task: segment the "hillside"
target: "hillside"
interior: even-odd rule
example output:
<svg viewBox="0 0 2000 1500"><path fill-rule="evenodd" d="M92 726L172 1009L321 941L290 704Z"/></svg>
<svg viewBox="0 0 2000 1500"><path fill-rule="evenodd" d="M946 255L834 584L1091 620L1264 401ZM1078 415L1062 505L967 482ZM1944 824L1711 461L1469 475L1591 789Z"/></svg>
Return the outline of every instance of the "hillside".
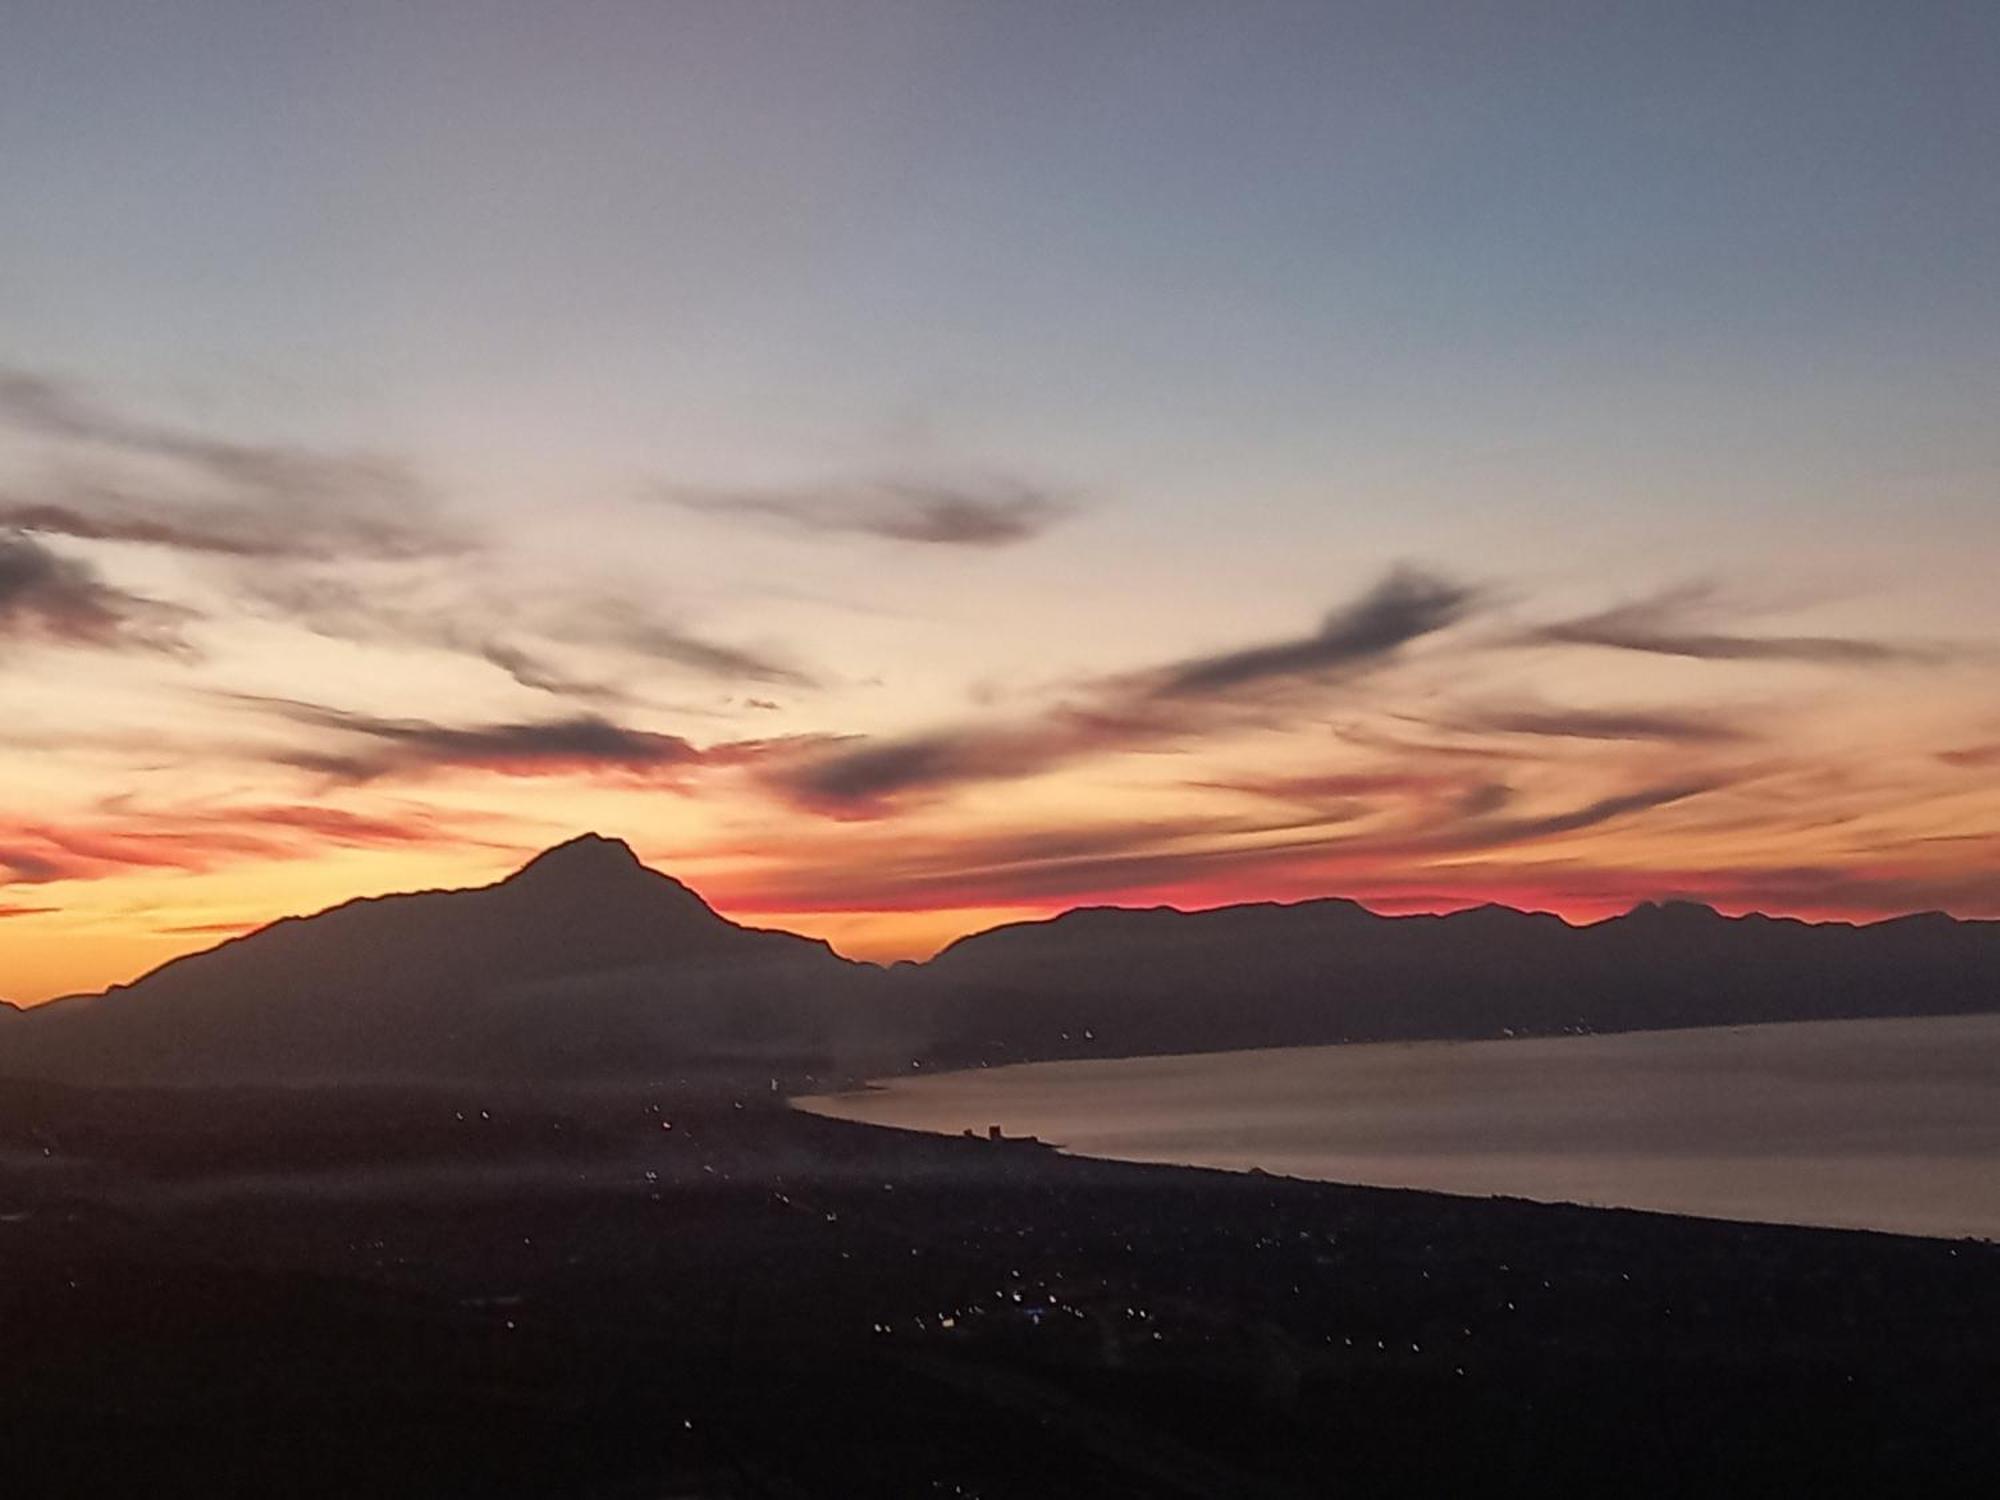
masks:
<svg viewBox="0 0 2000 1500"><path fill-rule="evenodd" d="M10 1028L0 1072L173 1082L522 1074L553 1077L743 1065L781 1069L828 1065L869 1038L854 990L867 973L813 939L731 924L680 882L643 867L624 843L589 835L551 849L492 887L356 900L310 917L289 918L205 952L175 960L128 985L39 1007Z"/></svg>
<svg viewBox="0 0 2000 1500"><path fill-rule="evenodd" d="M1606 921L1575 928L1555 916L1487 906L1442 916L1380 916L1351 901L1328 900L1286 905L1245 905L1188 914L1170 909L1083 908L1045 922L1016 924L962 939L932 960L926 975L940 1010L940 1051L956 1060L1168 1052L1367 1040L1647 1029L1802 1019L1959 1013L2000 1009L2000 923L1958 921L1934 912L1863 926L1750 916L1731 918L1691 903L1648 904Z"/></svg>

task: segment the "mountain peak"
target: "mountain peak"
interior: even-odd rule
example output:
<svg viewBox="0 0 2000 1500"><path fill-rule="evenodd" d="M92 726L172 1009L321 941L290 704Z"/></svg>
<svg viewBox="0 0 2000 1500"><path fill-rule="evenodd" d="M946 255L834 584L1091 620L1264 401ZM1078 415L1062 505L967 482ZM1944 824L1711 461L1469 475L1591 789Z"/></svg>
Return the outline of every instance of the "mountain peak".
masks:
<svg viewBox="0 0 2000 1500"><path fill-rule="evenodd" d="M1657 924L1674 923L1687 924L1720 919L1720 914L1715 909L1703 903L1682 899L1643 900L1625 914L1625 919Z"/></svg>
<svg viewBox="0 0 2000 1500"><path fill-rule="evenodd" d="M542 851L509 877L512 881L556 877L566 880L590 880L642 872L646 869L632 848L622 840L588 832Z"/></svg>

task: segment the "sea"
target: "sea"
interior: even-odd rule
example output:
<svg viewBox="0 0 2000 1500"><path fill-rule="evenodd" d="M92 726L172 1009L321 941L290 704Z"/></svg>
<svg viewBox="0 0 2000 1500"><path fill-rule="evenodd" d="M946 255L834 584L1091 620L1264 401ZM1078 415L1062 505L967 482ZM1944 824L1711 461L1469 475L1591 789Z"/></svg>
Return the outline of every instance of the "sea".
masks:
<svg viewBox="0 0 2000 1500"><path fill-rule="evenodd" d="M894 1077L858 1090L797 1101L820 1115L942 1133L1032 1135L1077 1155L1280 1174L1318 1180L1652 1210L1734 1220L1870 1229L1929 1236L2000 1239L2000 1015L1786 1024L1549 1038L1391 1043L1041 1063Z"/></svg>

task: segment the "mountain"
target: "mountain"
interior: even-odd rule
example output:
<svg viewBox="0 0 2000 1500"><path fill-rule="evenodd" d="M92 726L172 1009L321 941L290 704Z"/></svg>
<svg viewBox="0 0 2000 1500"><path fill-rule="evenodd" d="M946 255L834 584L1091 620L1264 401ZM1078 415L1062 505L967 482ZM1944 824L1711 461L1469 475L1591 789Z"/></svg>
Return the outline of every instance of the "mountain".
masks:
<svg viewBox="0 0 2000 1500"><path fill-rule="evenodd" d="M495 1077L865 1076L922 1061L934 1065L1417 1038L1478 1037L2000 1010L2000 925L1926 913L1863 926L1720 914L1693 903L1650 904L1588 927L1491 905L1443 916L1383 917L1345 899L1208 910L1093 908L968 936L925 964L882 969L846 961L818 940L731 923L680 882L644 867L626 844L589 834L549 850L494 886L356 900L310 917L286 919L108 991L0 1016L0 1074L102 1081L176 1082Z"/></svg>
<svg viewBox="0 0 2000 1500"><path fill-rule="evenodd" d="M1790 1020L2000 1011L2000 922L1964 922L1933 912L1861 926L1750 915L1733 919L1693 903L1645 904L1623 916L1576 928L1556 917L1489 905L1448 915L1380 916L1349 900L1321 900L1289 905L1245 905L1194 913L1167 909L1083 908L1046 921L1010 925L959 940L927 965L940 1062L1147 1053L1376 1040L1647 1029Z"/></svg>
<svg viewBox="0 0 2000 1500"><path fill-rule="evenodd" d="M861 991L877 972L845 961L819 940L732 924L679 882L644 867L624 842L588 835L557 846L493 886L355 900L310 917L286 919L212 949L172 961L131 984L38 1007L7 1028L0 1072L144 1081L303 1080L356 1076L579 1075L727 1067L835 1067L845 1052L872 1047L885 1008L864 1006Z"/></svg>

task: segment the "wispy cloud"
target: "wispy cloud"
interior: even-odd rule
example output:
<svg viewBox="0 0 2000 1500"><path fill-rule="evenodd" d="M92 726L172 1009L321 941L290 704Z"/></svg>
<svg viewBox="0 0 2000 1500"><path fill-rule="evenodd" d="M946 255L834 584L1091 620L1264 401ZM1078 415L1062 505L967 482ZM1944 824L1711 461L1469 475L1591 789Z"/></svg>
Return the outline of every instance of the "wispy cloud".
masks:
<svg viewBox="0 0 2000 1500"><path fill-rule="evenodd" d="M1598 741L1642 741L1690 745L1712 745L1739 742L1750 737L1745 727L1713 711L1664 709L1592 709L1531 704L1511 707L1497 706L1474 707L1434 720L1441 727L1468 733L1490 733Z"/></svg>
<svg viewBox="0 0 2000 1500"><path fill-rule="evenodd" d="M612 648L640 658L667 662L712 679L805 689L818 685L814 675L771 651L718 641L665 619L627 600L601 597L556 608L539 625L548 637L581 645Z"/></svg>
<svg viewBox="0 0 2000 1500"><path fill-rule="evenodd" d="M1342 673L1377 663L1416 639L1438 632L1463 617L1477 597L1472 589L1417 569L1398 567L1359 600L1330 612L1318 631L1310 635L1179 662L1158 670L1152 694L1167 697L1227 692L1275 680L1292 681Z"/></svg>
<svg viewBox="0 0 2000 1500"><path fill-rule="evenodd" d="M1496 783L1406 786L1383 770L1369 780L1384 793L1311 805L1274 817L1188 810L1174 816L970 834L895 826L844 828L837 837L802 829L780 860L759 859L758 868L716 881L713 893L727 909L767 911L922 910L940 906L995 907L1161 899L1203 904L1276 896L1316 896L1423 878L1447 886L1452 878L1417 874L1440 860L1460 870L1469 856L1489 857L1506 869L1533 850L1531 869L1560 854L1560 840L1687 802L1723 784L1712 778L1647 783L1540 811L1507 815L1512 793ZM1348 789L1359 794L1367 790L1357 778Z"/></svg>
<svg viewBox="0 0 2000 1500"><path fill-rule="evenodd" d="M145 808L118 797L94 816L60 820L0 818L0 885L102 879L137 870L204 871L243 861L300 858L335 848L381 848L466 842L474 816L408 806L364 814L321 804L265 803Z"/></svg>
<svg viewBox="0 0 2000 1500"><path fill-rule="evenodd" d="M850 746L812 755L775 767L771 781L799 806L833 816L870 817L880 815L893 800L911 793L976 782L1034 775L1089 750L1090 741L1051 722L1018 727L962 728L897 739L864 739Z"/></svg>
<svg viewBox="0 0 2000 1500"><path fill-rule="evenodd" d="M50 882L64 878L64 865L43 849L32 847L28 840L33 830L11 830L10 841L0 845L0 873L6 877L0 884L36 884Z"/></svg>
<svg viewBox="0 0 2000 1500"><path fill-rule="evenodd" d="M698 746L682 736L632 727L594 712L528 720L457 724L421 718L380 716L287 698L223 693L222 700L285 723L318 732L317 742L304 746L260 747L258 758L322 775L334 782L361 783L392 777L417 779L445 771L476 771L521 778L581 776L680 790L697 771L728 771L807 751L826 742L821 736L729 739Z"/></svg>
<svg viewBox="0 0 2000 1500"><path fill-rule="evenodd" d="M907 737L856 737L774 758L765 774L767 783L797 807L837 819L873 819L897 810L905 803L973 784L1033 777L1089 755L1160 746L1194 730L1190 719L1154 710L1108 714L1064 705L1031 719L1015 722L949 727Z"/></svg>
<svg viewBox="0 0 2000 1500"><path fill-rule="evenodd" d="M923 835L899 827L846 829L835 839L807 830L784 861L760 861L759 869L716 882L715 893L727 906L758 911L920 910L935 906L1013 905L1108 891L1142 889L1152 881L1180 882L1236 860L1278 856L1273 846L1241 843L1299 826L1297 822L1192 811L1165 818L1096 821L977 834Z"/></svg>
<svg viewBox="0 0 2000 1500"><path fill-rule="evenodd" d="M1497 813L1515 799L1512 786L1492 776L1456 770L1428 771L1381 767L1346 772L1243 776L1188 783L1190 789L1232 793L1287 805L1326 824L1353 823L1393 814L1402 828L1463 827Z"/></svg>
<svg viewBox="0 0 2000 1500"><path fill-rule="evenodd" d="M1715 619L1723 607L1713 588L1689 585L1597 612L1533 628L1522 637L1525 642L1592 646L1684 658L1719 661L1783 661L1840 665L1871 665L1935 662L1951 654L1937 645L1887 642L1862 638L1809 635L1749 635L1717 627Z"/></svg>
<svg viewBox="0 0 2000 1500"><path fill-rule="evenodd" d="M1043 488L1019 480L989 479L961 481L881 479L869 482L781 488L668 487L657 491L662 499L694 511L825 534L856 534L915 544L967 548L996 548L1033 540L1072 512L1074 503Z"/></svg>
<svg viewBox="0 0 2000 1500"><path fill-rule="evenodd" d="M597 677L568 672L540 656L506 640L489 638L475 644L460 641L448 633L441 638L420 643L437 645L476 656L499 669L521 686L558 697L587 702L629 701L629 690Z"/></svg>
<svg viewBox="0 0 2000 1500"><path fill-rule="evenodd" d="M432 494L408 465L387 455L322 451L300 445L229 440L131 416L103 404L72 384L30 372L0 369L0 424L43 441L52 450L39 473L0 482L0 526L88 541L126 542L236 558L291 559L405 559L465 551L470 540L441 519Z"/></svg>
<svg viewBox="0 0 2000 1500"><path fill-rule="evenodd" d="M107 582L89 564L62 555L32 538L0 532L0 640L25 641L102 650L137 651L185 655L191 651L179 628L192 617L188 610L127 592Z"/></svg>
<svg viewBox="0 0 2000 1500"><path fill-rule="evenodd" d="M1474 599L1472 591L1418 570L1400 567L1353 603L1333 611L1317 633L1297 639L1179 661L1086 684L1077 695L1027 719L941 729L899 738L854 740L822 752L774 762L766 775L774 787L802 807L837 818L879 817L910 796L935 794L957 786L1038 775L1085 756L1174 745L1230 728L1283 717L1273 698L1314 692L1386 663L1411 642L1443 630L1464 616Z"/></svg>
<svg viewBox="0 0 2000 1500"><path fill-rule="evenodd" d="M342 780L359 781L445 769L470 769L520 777L603 772L652 781L673 776L703 761L702 752L680 736L632 729L593 713L530 721L451 726L422 719L380 717L291 700L247 698L238 700L334 736L332 747L285 755L292 764Z"/></svg>
<svg viewBox="0 0 2000 1500"><path fill-rule="evenodd" d="M1457 777L1398 770L1364 771L1233 777L1191 782L1193 789L1235 792L1267 799L1311 805L1329 800L1382 796L1435 796L1441 792L1461 790L1466 783Z"/></svg>
<svg viewBox="0 0 2000 1500"><path fill-rule="evenodd" d="M33 440L10 473L0 473L0 538L12 531L28 546L45 537L155 547L229 566L229 593L238 606L330 638L446 651L491 664L524 686L578 702L614 703L632 696L620 680L652 664L717 681L804 689L815 678L776 651L713 639L653 607L569 581L537 592L465 565L486 547L473 530L447 517L436 495L410 465L394 457L216 437L133 415L105 404L74 384L20 370L0 370L0 426ZM111 614L136 618L137 608L104 595L105 611L72 606L46 622L72 639L108 641ZM572 665L564 656L617 654L622 670Z"/></svg>
<svg viewBox="0 0 2000 1500"><path fill-rule="evenodd" d="M315 569L247 578L238 597L264 614L330 638L372 644L410 646L459 654L493 665L525 687L581 702L612 703L633 700L633 670L661 664L713 681L804 689L816 685L813 675L771 651L715 640L624 599L600 596L576 597L567 589L541 599L493 590L455 578L408 580L400 590L386 590L349 576ZM564 649L592 654L614 653L622 660L622 672L577 670L557 659Z"/></svg>
<svg viewBox="0 0 2000 1500"><path fill-rule="evenodd" d="M1667 782L1605 796L1559 812L1532 816L1474 818L1461 824L1407 840L1402 846L1410 851L1451 852L1507 847L1593 828L1622 818L1675 804L1717 789L1725 783L1717 777L1700 777Z"/></svg>

